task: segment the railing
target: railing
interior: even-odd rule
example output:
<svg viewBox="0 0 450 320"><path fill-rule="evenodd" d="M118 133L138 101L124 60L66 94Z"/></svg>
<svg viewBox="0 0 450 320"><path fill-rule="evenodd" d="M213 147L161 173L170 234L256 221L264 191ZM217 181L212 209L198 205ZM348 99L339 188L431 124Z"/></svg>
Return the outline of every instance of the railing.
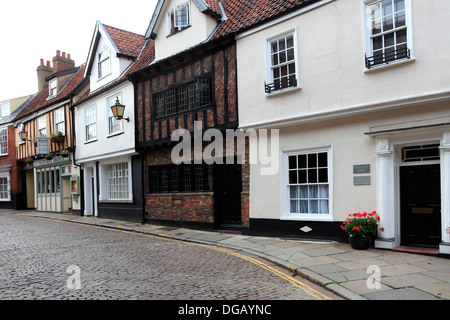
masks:
<svg viewBox="0 0 450 320"><path fill-rule="evenodd" d="M410 49L406 48L403 48L386 52L377 54L371 57L365 57L366 67L369 69L374 66L382 64L389 64L389 62L401 59L410 59L411 55L410 53Z"/></svg>
<svg viewBox="0 0 450 320"><path fill-rule="evenodd" d="M265 92L269 94L272 92L290 87L296 87L297 85L297 79L289 77L281 80L278 80L273 83L269 84L265 84Z"/></svg>

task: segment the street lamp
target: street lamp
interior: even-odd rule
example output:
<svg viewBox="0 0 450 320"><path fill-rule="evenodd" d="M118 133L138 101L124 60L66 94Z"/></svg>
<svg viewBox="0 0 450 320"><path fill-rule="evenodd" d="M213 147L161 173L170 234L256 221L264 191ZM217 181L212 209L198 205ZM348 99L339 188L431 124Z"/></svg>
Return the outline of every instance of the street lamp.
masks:
<svg viewBox="0 0 450 320"><path fill-rule="evenodd" d="M115 104L111 106L111 110L113 114L113 115L117 120L121 120L123 119L128 122L131 120L128 118L123 118L125 107L126 106L120 103L118 97Z"/></svg>
<svg viewBox="0 0 450 320"><path fill-rule="evenodd" d="M20 131L19 134L19 136L22 141L26 141L27 139L28 134L27 132L23 130L24 131Z"/></svg>

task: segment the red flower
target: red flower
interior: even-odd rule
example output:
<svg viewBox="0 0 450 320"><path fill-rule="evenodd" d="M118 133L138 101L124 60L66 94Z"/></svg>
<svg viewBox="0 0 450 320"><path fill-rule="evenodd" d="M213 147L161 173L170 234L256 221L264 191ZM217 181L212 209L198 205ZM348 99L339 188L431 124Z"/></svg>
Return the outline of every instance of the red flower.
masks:
<svg viewBox="0 0 450 320"><path fill-rule="evenodd" d="M380 218L379 215L378 217L377 215L376 220L378 220L379 222Z"/></svg>

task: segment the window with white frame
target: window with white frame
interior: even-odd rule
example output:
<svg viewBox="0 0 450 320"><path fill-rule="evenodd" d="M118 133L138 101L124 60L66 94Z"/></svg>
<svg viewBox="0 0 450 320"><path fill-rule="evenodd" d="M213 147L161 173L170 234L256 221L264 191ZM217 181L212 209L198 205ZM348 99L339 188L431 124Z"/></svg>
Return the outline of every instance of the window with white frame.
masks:
<svg viewBox="0 0 450 320"><path fill-rule="evenodd" d="M98 53L98 78L100 79L110 74L111 72L110 49L108 48L107 48Z"/></svg>
<svg viewBox="0 0 450 320"><path fill-rule="evenodd" d="M107 180L108 200L127 200L129 197L129 183L128 162L123 162L125 163L120 163L108 165Z"/></svg>
<svg viewBox="0 0 450 320"><path fill-rule="evenodd" d="M85 140L88 141L95 140L97 137L97 129L96 112L96 108L97 107L94 106L87 108L85 110Z"/></svg>
<svg viewBox="0 0 450 320"><path fill-rule="evenodd" d="M111 106L115 105L117 100L118 99L120 103L122 103L122 99L120 94L119 94L107 99L107 104L108 124L108 134L110 135L124 131L123 130L123 120L117 120L114 116L111 110Z"/></svg>
<svg viewBox="0 0 450 320"><path fill-rule="evenodd" d="M55 97L57 94L57 78L50 80L49 85L49 98Z"/></svg>
<svg viewBox="0 0 450 320"><path fill-rule="evenodd" d="M9 201L11 200L10 193L10 177L9 173L3 172L5 173L0 173L0 201Z"/></svg>
<svg viewBox="0 0 450 320"><path fill-rule="evenodd" d="M64 136L65 134L65 116L64 107L63 107L54 111L54 127L55 133L61 132Z"/></svg>
<svg viewBox="0 0 450 320"><path fill-rule="evenodd" d="M265 92L269 93L291 87L297 87L298 83L297 66L296 31L294 30L272 38L266 39L266 51L267 59Z"/></svg>
<svg viewBox="0 0 450 320"><path fill-rule="evenodd" d="M167 12L167 20L166 24L167 30L167 36L171 35L182 30L186 28L190 25L190 17L189 2L179 5L175 6Z"/></svg>
<svg viewBox="0 0 450 320"><path fill-rule="evenodd" d="M366 67L369 69L375 66L388 64L398 60L410 59L411 55L412 41L410 23L410 0L378 0L376 1L365 1L366 11L365 21L366 25Z"/></svg>
<svg viewBox="0 0 450 320"><path fill-rule="evenodd" d="M8 153L8 135L7 128L2 128L4 129L0 129L0 155L7 155Z"/></svg>
<svg viewBox="0 0 450 320"><path fill-rule="evenodd" d="M286 189L284 217L296 219L307 218L319 219L331 217L331 149L328 147L319 149L303 150L288 153L284 153L286 166L285 173Z"/></svg>
<svg viewBox="0 0 450 320"><path fill-rule="evenodd" d="M43 136L45 137L47 132L46 131L46 115L43 115L37 119L38 130L38 134L39 136Z"/></svg>
<svg viewBox="0 0 450 320"><path fill-rule="evenodd" d="M0 104L1 108L0 107L1 117L5 117L10 115L10 103L11 102L7 101Z"/></svg>

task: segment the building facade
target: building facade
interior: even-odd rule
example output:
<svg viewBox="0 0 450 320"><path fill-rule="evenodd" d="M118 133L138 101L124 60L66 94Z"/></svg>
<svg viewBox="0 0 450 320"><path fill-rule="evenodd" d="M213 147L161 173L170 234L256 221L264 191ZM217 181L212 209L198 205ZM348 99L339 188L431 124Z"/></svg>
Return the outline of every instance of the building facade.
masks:
<svg viewBox="0 0 450 320"><path fill-rule="evenodd" d="M240 126L244 129L279 129L279 171L271 175L260 175L261 164L252 165L250 177L250 224L252 233L290 236L301 238L326 238L345 241L345 235L339 227L350 213L376 210L381 218L376 247L390 249L402 246L431 246L446 254L450 253L450 214L449 119L448 110L450 99L449 75L441 70L448 62L449 43L440 41L436 30L449 29L449 23L444 14L448 5L410 0L360 1L347 0L308 2L255 27L237 33L239 109Z"/></svg>
<svg viewBox="0 0 450 320"><path fill-rule="evenodd" d="M82 166L83 186L83 215L142 222L143 218L142 182L142 162L141 157L135 149L134 114L134 92L132 83L127 80L126 76L139 56L145 41L144 37L136 34L105 25L98 21L95 28L84 75L90 84L90 89L75 105L76 139L76 161ZM124 118L119 120L114 117L110 107L118 102L126 106Z"/></svg>
<svg viewBox="0 0 450 320"><path fill-rule="evenodd" d="M0 103L0 174L0 208L17 209L23 208L22 183L21 166L16 157L16 148L15 144L16 138L13 122L14 118L27 104L34 97L32 95L8 100Z"/></svg>
<svg viewBox="0 0 450 320"><path fill-rule="evenodd" d="M233 36L225 36L215 38L218 28L224 20L225 14L215 1L159 1L146 36L154 41L155 60L149 65L144 66L130 75L130 80L134 83L136 100L136 147L144 158L144 178L145 220L152 223L172 225L184 225L205 229L231 228L248 229L248 178L249 166L238 161L238 156L245 160L245 154L239 154L233 143L231 147L216 145L215 152L206 152L212 138L209 134L225 135L227 129L234 133L238 126L236 67L236 48ZM175 153L183 158L180 162L175 161L173 152L180 141L185 147L182 152ZM181 131L184 137L172 138ZM222 146L224 152L217 152Z"/></svg>
<svg viewBox="0 0 450 320"><path fill-rule="evenodd" d="M23 164L22 177L22 189L27 208L34 208L38 211L62 212L79 214L81 209L80 192L79 168L73 161L74 141L73 104L86 90L83 74L84 67L75 67L75 63L70 56L58 51L53 60L53 67L51 67L49 60L45 66L43 60L37 70L40 91L36 95L20 112L14 119L15 133L15 151L17 159Z"/></svg>

